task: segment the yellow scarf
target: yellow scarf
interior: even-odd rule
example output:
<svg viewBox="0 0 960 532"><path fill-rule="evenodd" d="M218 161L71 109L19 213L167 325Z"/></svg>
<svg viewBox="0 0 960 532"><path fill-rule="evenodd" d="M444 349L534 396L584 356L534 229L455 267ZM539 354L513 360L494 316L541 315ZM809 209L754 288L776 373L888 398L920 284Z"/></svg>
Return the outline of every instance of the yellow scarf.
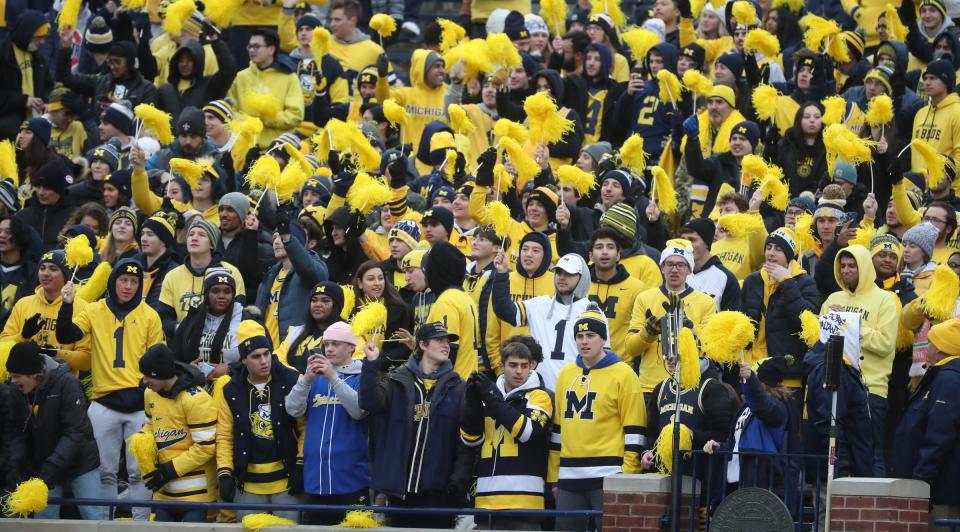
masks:
<svg viewBox="0 0 960 532"><path fill-rule="evenodd" d="M761 268L759 272L764 284L764 309L768 306L770 297L779 287L780 283L771 278L767 272L767 271ZM789 279L806 273L806 272L795 259L789 264L790 274Z"/></svg>
<svg viewBox="0 0 960 532"><path fill-rule="evenodd" d="M25 95L31 97L35 96L34 91L32 56L31 52L22 50L14 44L13 48L17 65L21 72L21 92Z"/></svg>
<svg viewBox="0 0 960 532"><path fill-rule="evenodd" d="M730 133L735 125L745 120L742 114L734 109L717 130L715 134L712 133L712 126L710 123L708 112L704 111L698 115L699 127L699 138L703 155L706 158L713 154L718 153L726 152L730 150L729 143Z"/></svg>

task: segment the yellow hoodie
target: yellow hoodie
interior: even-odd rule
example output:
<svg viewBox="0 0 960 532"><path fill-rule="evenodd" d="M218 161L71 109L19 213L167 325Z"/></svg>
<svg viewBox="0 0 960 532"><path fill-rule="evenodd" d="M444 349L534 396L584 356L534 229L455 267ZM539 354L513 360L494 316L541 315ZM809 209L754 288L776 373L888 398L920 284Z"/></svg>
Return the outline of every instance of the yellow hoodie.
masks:
<svg viewBox="0 0 960 532"><path fill-rule="evenodd" d="M960 116L960 97L955 93L950 93L936 106L930 104L920 109L915 115L911 138L928 141L939 153L951 156L955 160L960 160ZM912 155L911 171L919 172L927 167L922 158L915 149Z"/></svg>
<svg viewBox="0 0 960 532"><path fill-rule="evenodd" d="M40 324L42 329L30 339L42 347L51 347L58 350L57 356L67 362L72 372L76 372L90 369L89 346L90 339L86 335L79 342L68 344L61 344L57 341L55 332L58 315L62 301L59 295L52 302L48 302L43 294L43 286L37 286L34 295L21 298L13 307L0 336L0 341L6 341L21 342L25 341L21 334L24 322L34 315L39 313L41 317ZM74 321L89 303L78 297L74 299L73 315ZM78 352L78 347L83 347L83 353Z"/></svg>
<svg viewBox="0 0 960 532"><path fill-rule="evenodd" d="M822 305L821 314L831 311L831 307L838 306L842 312L858 312L861 316L861 371L870 394L886 398L889 378L891 374L898 328L899 312L895 294L886 291L875 284L876 275L870 253L864 246L852 245L839 252L834 262L835 279L842 289L830 295ZM859 272L859 280L855 290L851 291L842 281L839 271L840 259L848 253L856 260Z"/></svg>
<svg viewBox="0 0 960 532"><path fill-rule="evenodd" d="M245 69L239 72L228 92L228 96L238 103L238 111L250 114L244 103L244 97L251 93L270 93L279 101L281 110L272 118L260 117L264 127L257 144L264 149L278 136L299 126L304 117L304 99L298 78L293 72L293 66L285 63L291 60L287 59L283 62L274 64L263 69L252 63Z"/></svg>
<svg viewBox="0 0 960 532"><path fill-rule="evenodd" d="M515 268L519 249L520 242L527 234L535 230L525 221L519 222L510 218L506 236L510 239L510 246L504 251L510 262L511 268ZM489 187L476 185L470 195L469 211L472 218L480 224L489 224L493 221L488 219L484 208L486 204L487 191ZM556 263L559 258L556 245L556 233L552 232L547 235L551 245L551 265Z"/></svg>
<svg viewBox="0 0 960 532"><path fill-rule="evenodd" d="M417 150L426 124L435 120L447 122L446 109L444 102L444 96L448 90L445 83L435 88L428 87L424 80L428 59L432 54L439 59L439 55L428 49L418 49L413 52L409 74L411 86L391 89L388 85L386 77L379 77L376 92L377 101L382 102L390 98L394 99L397 103L405 108L410 117L406 125L401 128L401 143L411 145ZM418 160L418 167L423 174L423 169Z"/></svg>

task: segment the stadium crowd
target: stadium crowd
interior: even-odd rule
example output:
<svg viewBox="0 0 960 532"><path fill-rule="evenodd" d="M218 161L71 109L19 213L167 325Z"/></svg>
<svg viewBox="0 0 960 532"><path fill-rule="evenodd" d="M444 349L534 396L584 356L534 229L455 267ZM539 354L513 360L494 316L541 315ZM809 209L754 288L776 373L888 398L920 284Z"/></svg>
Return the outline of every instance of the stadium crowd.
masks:
<svg viewBox="0 0 960 532"><path fill-rule="evenodd" d="M0 28L0 385L0 493L39 477L54 495L140 500L510 509L602 510L604 476L692 468L668 453L674 421L682 425L681 448L712 454L731 489L772 477L798 491L798 472L737 453L827 454L832 398L824 388L826 339L839 330L845 337L840 387L838 476L915 478L931 484L931 518L960 517L960 254L957 242L960 145L960 0L661 0L622 7L617 0L464 1L457 21L424 17L421 0L332 0L328 6L291 0L67 0L59 2L7 0ZM189 522L241 519L251 512L134 507L131 518ZM584 530L584 517L500 518L492 528ZM401 514L389 518L392 526L450 528L454 516ZM344 513L305 512L303 523L338 524ZM105 507L79 506L82 519L113 519ZM61 508L49 506L34 517L58 518Z"/></svg>

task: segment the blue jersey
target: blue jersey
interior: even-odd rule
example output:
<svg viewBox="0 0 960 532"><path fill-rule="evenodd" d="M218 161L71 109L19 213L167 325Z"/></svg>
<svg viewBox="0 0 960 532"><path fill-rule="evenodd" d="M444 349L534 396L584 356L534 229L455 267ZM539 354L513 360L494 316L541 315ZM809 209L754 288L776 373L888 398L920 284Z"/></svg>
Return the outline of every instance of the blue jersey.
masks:
<svg viewBox="0 0 960 532"><path fill-rule="evenodd" d="M630 132L639 134L644 140L644 150L648 155L648 160L654 161L658 160L664 148L665 142L671 132L671 122L670 115L675 112L673 104L660 102L659 89L655 80L647 80L644 89L630 96L625 93L623 97L629 99L628 104L625 108Z"/></svg>
<svg viewBox="0 0 960 532"><path fill-rule="evenodd" d="M355 420L347 412L325 378L317 377L313 383L307 400L306 431L304 446L304 488L307 493L319 495L349 494L367 488L369 484L367 439L368 431L366 419ZM360 378L359 374L341 374L340 378L352 389L358 390Z"/></svg>

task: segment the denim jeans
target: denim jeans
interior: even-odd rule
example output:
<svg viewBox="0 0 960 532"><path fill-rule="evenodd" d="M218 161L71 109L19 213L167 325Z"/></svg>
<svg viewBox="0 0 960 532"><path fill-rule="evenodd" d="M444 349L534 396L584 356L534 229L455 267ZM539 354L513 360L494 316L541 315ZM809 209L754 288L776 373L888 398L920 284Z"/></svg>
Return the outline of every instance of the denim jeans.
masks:
<svg viewBox="0 0 960 532"><path fill-rule="evenodd" d="M886 477L886 470L883 445L887 411L888 407L887 399L870 393L869 398L869 404L874 446L873 477L882 478Z"/></svg>
<svg viewBox="0 0 960 532"><path fill-rule="evenodd" d="M76 498L96 498L100 496L101 490L101 481L99 469L94 469L90 471L72 479L65 481L64 484L69 486L71 494ZM78 508L83 520L105 520L107 515L107 507L102 506L80 505ZM60 519L60 507L56 505L49 505L43 510L35 514L36 519ZM64 485L52 487L49 491L49 497L63 497L64 491Z"/></svg>

